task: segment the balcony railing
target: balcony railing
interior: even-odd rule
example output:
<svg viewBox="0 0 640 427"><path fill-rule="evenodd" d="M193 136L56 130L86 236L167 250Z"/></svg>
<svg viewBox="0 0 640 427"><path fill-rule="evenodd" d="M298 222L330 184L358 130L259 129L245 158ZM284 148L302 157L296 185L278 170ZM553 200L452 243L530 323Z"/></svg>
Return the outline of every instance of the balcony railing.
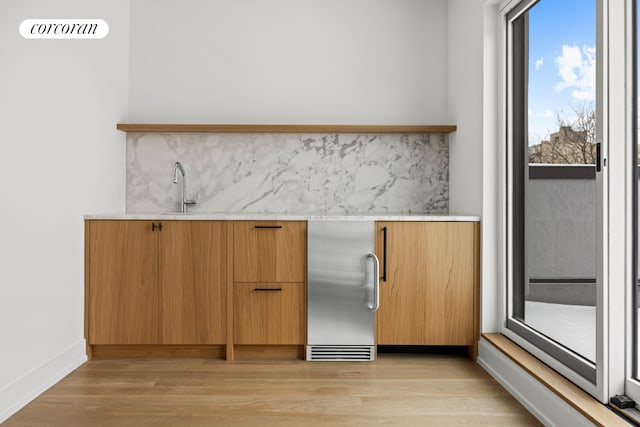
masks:
<svg viewBox="0 0 640 427"><path fill-rule="evenodd" d="M525 240L527 259L527 274L529 278L525 295L527 301L572 305L595 306L596 301L595 274L594 262L596 255L595 227L596 223L596 202L595 165L569 164L529 164L529 181L526 187L526 203Z"/></svg>
<svg viewBox="0 0 640 427"><path fill-rule="evenodd" d="M524 300L531 301L570 305L596 306L596 278L529 278L529 289Z"/></svg>
<svg viewBox="0 0 640 427"><path fill-rule="evenodd" d="M554 180L569 179L595 179L596 170L595 169L595 165L589 164L529 164L529 179L533 180L542 179Z"/></svg>

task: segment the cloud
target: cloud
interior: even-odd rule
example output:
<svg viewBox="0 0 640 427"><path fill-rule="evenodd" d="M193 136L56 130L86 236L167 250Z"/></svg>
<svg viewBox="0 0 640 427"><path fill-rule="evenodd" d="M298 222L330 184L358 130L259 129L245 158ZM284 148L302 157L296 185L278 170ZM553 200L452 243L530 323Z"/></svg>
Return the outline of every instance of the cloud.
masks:
<svg viewBox="0 0 640 427"><path fill-rule="evenodd" d="M595 99L595 66L596 54L595 47L584 46L581 50L578 46L574 46L562 45L562 55L556 58L556 63L561 81L555 85L555 90L559 92L565 89L573 89L571 95L575 100L582 101L591 101Z"/></svg>
<svg viewBox="0 0 640 427"><path fill-rule="evenodd" d="M539 59L535 61L535 69L538 70L543 66L544 62L544 58L542 57L539 58Z"/></svg>
<svg viewBox="0 0 640 427"><path fill-rule="evenodd" d="M595 98L594 97L593 91L575 90L573 91L572 92L572 96L575 100L582 101L591 101Z"/></svg>
<svg viewBox="0 0 640 427"><path fill-rule="evenodd" d="M534 117L547 118L553 118L555 113L548 109L544 111L535 111L529 110L528 113L529 117Z"/></svg>

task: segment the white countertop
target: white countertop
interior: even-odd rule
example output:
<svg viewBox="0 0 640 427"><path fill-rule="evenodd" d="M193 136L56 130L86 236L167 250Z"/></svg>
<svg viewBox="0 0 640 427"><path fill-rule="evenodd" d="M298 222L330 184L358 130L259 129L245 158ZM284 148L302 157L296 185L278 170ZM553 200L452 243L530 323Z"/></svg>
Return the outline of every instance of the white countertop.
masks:
<svg viewBox="0 0 640 427"><path fill-rule="evenodd" d="M480 216L446 215L410 214L378 214L356 215L338 215L326 214L322 215L310 214L266 213L189 213L185 214L177 213L114 213L110 214L92 214L83 216L85 220L266 220L284 221L289 220L360 220L383 221L458 221L462 222L473 221L480 221Z"/></svg>

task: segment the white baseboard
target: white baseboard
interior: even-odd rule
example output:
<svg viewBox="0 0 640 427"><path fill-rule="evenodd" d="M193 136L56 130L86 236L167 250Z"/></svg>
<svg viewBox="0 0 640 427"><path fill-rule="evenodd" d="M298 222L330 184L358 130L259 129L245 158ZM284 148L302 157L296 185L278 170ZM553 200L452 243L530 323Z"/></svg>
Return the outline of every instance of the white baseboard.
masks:
<svg viewBox="0 0 640 427"><path fill-rule="evenodd" d="M60 353L6 386L0 389L0 423L2 423L30 402L85 362L87 360L85 339L81 339Z"/></svg>
<svg viewBox="0 0 640 427"><path fill-rule="evenodd" d="M546 426L588 426L592 427L594 424L553 392L521 368L494 346L485 340L481 338L479 345L478 363L542 423Z"/></svg>

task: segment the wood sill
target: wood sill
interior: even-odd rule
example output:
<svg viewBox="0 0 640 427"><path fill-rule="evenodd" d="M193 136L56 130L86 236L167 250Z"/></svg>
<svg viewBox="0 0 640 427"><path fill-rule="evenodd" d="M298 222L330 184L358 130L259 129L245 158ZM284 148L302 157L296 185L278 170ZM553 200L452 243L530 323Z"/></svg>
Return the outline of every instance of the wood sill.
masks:
<svg viewBox="0 0 640 427"><path fill-rule="evenodd" d="M627 422L598 401L519 346L500 333L483 333L482 337L501 351L515 363L596 425L601 426L630 426Z"/></svg>
<svg viewBox="0 0 640 427"><path fill-rule="evenodd" d="M127 132L140 132L151 133L155 132L166 133L337 133L410 134L447 134L456 131L456 125L293 125L271 124L138 124L118 123L116 129Z"/></svg>

